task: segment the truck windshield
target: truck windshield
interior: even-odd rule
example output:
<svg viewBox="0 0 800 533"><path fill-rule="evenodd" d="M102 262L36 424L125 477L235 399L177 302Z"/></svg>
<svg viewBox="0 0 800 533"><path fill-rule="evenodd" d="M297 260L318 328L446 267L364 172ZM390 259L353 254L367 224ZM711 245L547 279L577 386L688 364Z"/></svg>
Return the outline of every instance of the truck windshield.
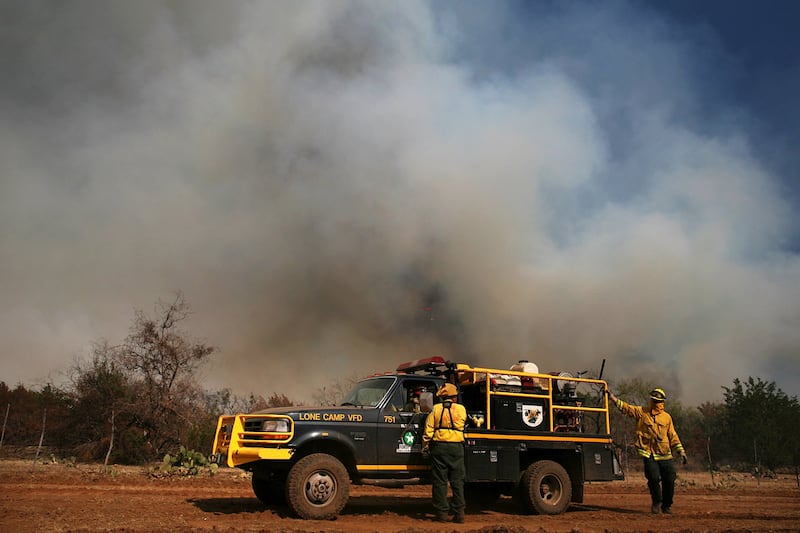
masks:
<svg viewBox="0 0 800 533"><path fill-rule="evenodd" d="M376 407L380 402L395 381L395 377L381 377L364 380L357 383L352 391L346 395L343 401L340 405L350 405Z"/></svg>

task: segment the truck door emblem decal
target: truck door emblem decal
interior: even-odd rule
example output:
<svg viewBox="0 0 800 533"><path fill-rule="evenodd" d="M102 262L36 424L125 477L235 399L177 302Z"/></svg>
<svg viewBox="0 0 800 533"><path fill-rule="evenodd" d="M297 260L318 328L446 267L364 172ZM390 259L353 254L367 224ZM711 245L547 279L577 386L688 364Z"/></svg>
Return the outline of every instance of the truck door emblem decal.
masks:
<svg viewBox="0 0 800 533"><path fill-rule="evenodd" d="M403 444L407 445L408 446L413 446L415 442L415 436L414 432L410 431L407 431L403 433L402 438Z"/></svg>
<svg viewBox="0 0 800 533"><path fill-rule="evenodd" d="M542 406L536 405L523 405L522 414L523 422L527 425L531 427L537 427L542 423L543 419L543 410Z"/></svg>

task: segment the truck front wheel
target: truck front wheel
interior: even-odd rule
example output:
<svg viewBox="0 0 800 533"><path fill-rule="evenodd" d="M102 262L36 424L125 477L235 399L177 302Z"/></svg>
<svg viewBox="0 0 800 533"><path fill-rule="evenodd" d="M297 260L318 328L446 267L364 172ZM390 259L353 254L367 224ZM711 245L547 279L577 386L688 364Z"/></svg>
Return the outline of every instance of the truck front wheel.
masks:
<svg viewBox="0 0 800 533"><path fill-rule="evenodd" d="M300 460L290 469L287 480L287 501L291 510L298 516L305 519L331 519L338 515L347 502L349 494L349 475L343 464L336 458L330 455L322 453L317 453L306 456Z"/></svg>
<svg viewBox="0 0 800 533"><path fill-rule="evenodd" d="M520 494L523 505L528 512L549 515L562 514L570 504L572 496L572 485L568 473L560 464L549 460L542 460L531 464L524 473L520 482Z"/></svg>

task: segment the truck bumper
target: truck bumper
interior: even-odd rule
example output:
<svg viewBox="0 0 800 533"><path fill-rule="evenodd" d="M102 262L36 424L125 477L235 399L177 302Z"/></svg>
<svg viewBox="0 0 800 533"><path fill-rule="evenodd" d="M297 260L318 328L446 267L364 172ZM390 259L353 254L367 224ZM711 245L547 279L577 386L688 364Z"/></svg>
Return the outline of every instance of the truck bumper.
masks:
<svg viewBox="0 0 800 533"><path fill-rule="evenodd" d="M293 424L290 418L282 415L251 415L240 414L220 417L219 419L212 452L212 461L221 466L237 467L244 464L260 460L289 461L293 455L294 449L286 446L293 436ZM288 420L289 431L263 431L259 429L264 422L278 419Z"/></svg>

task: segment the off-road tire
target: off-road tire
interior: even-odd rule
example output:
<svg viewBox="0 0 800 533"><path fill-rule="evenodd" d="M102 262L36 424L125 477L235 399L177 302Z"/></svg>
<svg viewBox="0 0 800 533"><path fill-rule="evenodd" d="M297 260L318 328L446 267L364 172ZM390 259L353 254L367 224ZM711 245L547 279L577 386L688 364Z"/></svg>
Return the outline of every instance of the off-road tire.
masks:
<svg viewBox="0 0 800 533"><path fill-rule="evenodd" d="M349 495L350 480L348 472L342 463L336 457L322 453L315 453L307 456L299 460L290 470L287 478L286 493L288 505L292 512L301 518L322 520L335 518L346 505Z"/></svg>
<svg viewBox="0 0 800 533"><path fill-rule="evenodd" d="M521 480L518 495L526 512L547 515L554 515L563 513L569 506L572 496L572 483L566 470L558 463L548 460L542 460L531 464L524 473Z"/></svg>

